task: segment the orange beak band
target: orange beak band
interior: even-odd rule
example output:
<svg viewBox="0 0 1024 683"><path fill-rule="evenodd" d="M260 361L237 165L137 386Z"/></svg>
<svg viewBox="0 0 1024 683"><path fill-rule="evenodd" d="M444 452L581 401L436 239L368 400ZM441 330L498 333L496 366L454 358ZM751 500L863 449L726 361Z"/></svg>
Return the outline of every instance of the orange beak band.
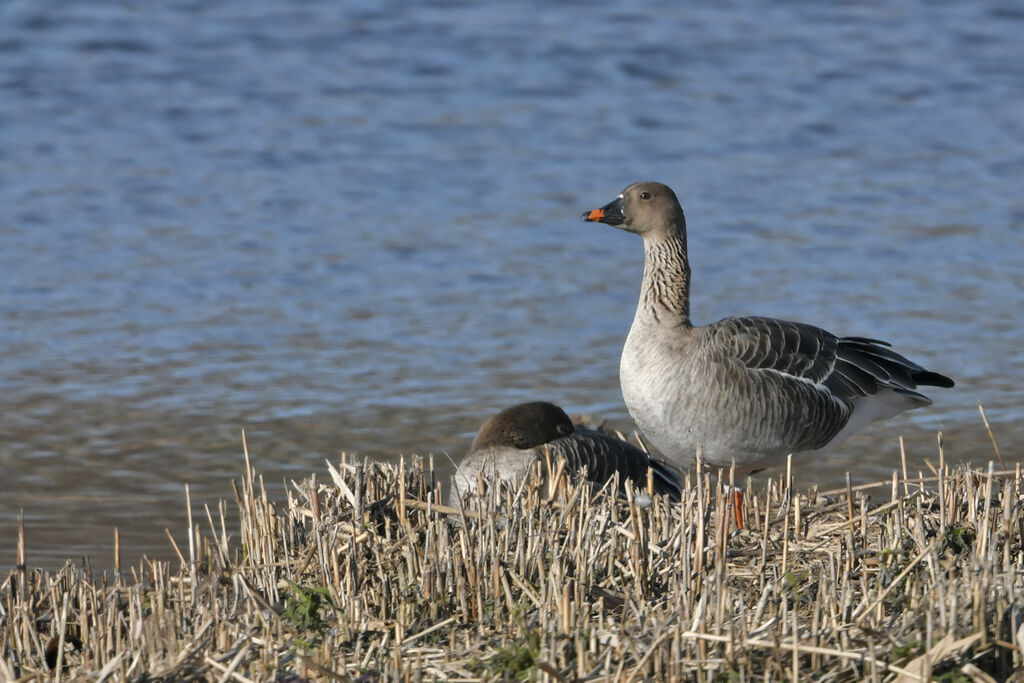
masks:
<svg viewBox="0 0 1024 683"><path fill-rule="evenodd" d="M599 222L614 226L618 226L622 225L625 219L623 213L623 200L621 196L608 204L599 208L588 211L584 211L581 216L582 221L595 222Z"/></svg>

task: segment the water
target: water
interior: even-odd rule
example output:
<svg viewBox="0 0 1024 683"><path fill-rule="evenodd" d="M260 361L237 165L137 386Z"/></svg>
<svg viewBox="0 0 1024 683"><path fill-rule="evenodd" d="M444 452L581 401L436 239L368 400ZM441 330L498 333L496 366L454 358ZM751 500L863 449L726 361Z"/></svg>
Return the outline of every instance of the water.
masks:
<svg viewBox="0 0 1024 683"><path fill-rule="evenodd" d="M581 210L602 205L633 180L656 179L675 186L688 213L696 321L752 312L813 322L838 333L889 338L903 353L959 381L929 409L876 426L853 438L834 459L801 469L801 481L837 485L848 468L859 482L889 476L904 435L915 470L938 458L934 432L943 430L947 460L985 462L993 453L976 408L983 401L1006 460L1019 460L1022 429L1024 246L1024 15L1014 3L983 2L944 7L914 0L881 7L803 3L715 3L695 10L667 2L544 3L240 2L136 4L98 1L80 5L21 1L0 9L0 540L12 564L17 513L25 511L30 563L52 565L87 554L109 567L114 526L120 529L125 557L173 555L162 529L184 536L186 482L196 506L231 496L230 480L242 471L242 429L257 467L276 491L345 452L392 460L407 452L460 455L486 415L523 399L548 399L630 429L617 384L617 360L635 305L643 254L637 237L577 220Z"/></svg>

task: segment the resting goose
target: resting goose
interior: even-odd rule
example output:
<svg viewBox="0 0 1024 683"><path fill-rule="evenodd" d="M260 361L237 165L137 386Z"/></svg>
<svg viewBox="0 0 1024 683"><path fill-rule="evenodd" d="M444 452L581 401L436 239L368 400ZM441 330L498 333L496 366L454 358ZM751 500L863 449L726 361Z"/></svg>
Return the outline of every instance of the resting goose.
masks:
<svg viewBox="0 0 1024 683"><path fill-rule="evenodd" d="M704 462L723 469L734 465L737 483L749 473L784 463L790 453L797 459L826 451L868 423L932 403L917 387L922 386L953 387L953 379L925 369L890 349L889 343L865 337L840 337L808 324L761 317L732 317L702 327L691 324L689 305L690 269L688 262L684 213L674 192L661 183L641 182L628 186L612 203L583 213L582 220L601 222L639 235L644 239L645 261L638 305L620 360L620 383L626 407L646 439L668 460L681 468L692 465L699 448Z"/></svg>
<svg viewBox="0 0 1024 683"><path fill-rule="evenodd" d="M561 408L549 402L527 402L505 409L488 419L481 427L468 453L459 465L454 480L454 496L475 489L478 471L507 481L525 476L533 462L545 459L547 450L553 464L560 456L566 459L566 471L570 476L580 474L586 467L586 476L592 482L603 484L618 473L622 482L630 481L638 487L646 488L648 467L653 470L654 493L666 494L678 501L680 486L677 475L672 468L652 458L642 450L624 441L594 430L577 427Z"/></svg>

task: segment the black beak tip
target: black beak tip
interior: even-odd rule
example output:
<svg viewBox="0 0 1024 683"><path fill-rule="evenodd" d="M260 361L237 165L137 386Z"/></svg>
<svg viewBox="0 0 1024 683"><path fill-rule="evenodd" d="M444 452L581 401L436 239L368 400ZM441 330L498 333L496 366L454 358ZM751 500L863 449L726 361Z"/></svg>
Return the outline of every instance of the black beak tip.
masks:
<svg viewBox="0 0 1024 683"><path fill-rule="evenodd" d="M620 197L612 202L600 208L588 211L584 211L581 216L581 220L589 222L599 222L614 226L619 226L625 221L622 211L623 199Z"/></svg>

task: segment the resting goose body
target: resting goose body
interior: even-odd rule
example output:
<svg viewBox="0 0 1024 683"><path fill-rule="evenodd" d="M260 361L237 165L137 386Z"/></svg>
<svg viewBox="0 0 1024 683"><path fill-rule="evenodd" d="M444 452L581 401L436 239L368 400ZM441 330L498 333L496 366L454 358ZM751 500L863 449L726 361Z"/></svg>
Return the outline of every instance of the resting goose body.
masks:
<svg viewBox="0 0 1024 683"><path fill-rule="evenodd" d="M510 480L523 478L533 463L546 457L546 450L554 464L560 456L566 459L566 472L571 476L581 473L585 467L587 479L601 485L618 473L622 482L630 481L638 487L646 488L648 467L653 471L654 491L678 499L680 487L678 476L672 468L652 458L642 450L624 441L594 430L577 427L561 408L549 402L530 402L516 405L501 411L487 420L481 427L469 451L458 467L454 480L454 494L464 493L475 489L478 472L501 479Z"/></svg>
<svg viewBox="0 0 1024 683"><path fill-rule="evenodd" d="M748 473L784 463L789 453L798 459L833 447L865 424L932 403L917 387L924 386L953 387L952 379L925 369L890 349L889 343L865 337L838 337L813 325L762 317L731 317L700 327L690 322L689 299L690 278L684 213L672 189L660 183L643 182L630 185L611 203L583 214L583 220L602 222L640 235L644 239L645 263L637 310L620 359L620 383L626 407L642 433L664 458L683 468L692 465L699 448L704 462L723 469L735 465L737 483Z"/></svg>

